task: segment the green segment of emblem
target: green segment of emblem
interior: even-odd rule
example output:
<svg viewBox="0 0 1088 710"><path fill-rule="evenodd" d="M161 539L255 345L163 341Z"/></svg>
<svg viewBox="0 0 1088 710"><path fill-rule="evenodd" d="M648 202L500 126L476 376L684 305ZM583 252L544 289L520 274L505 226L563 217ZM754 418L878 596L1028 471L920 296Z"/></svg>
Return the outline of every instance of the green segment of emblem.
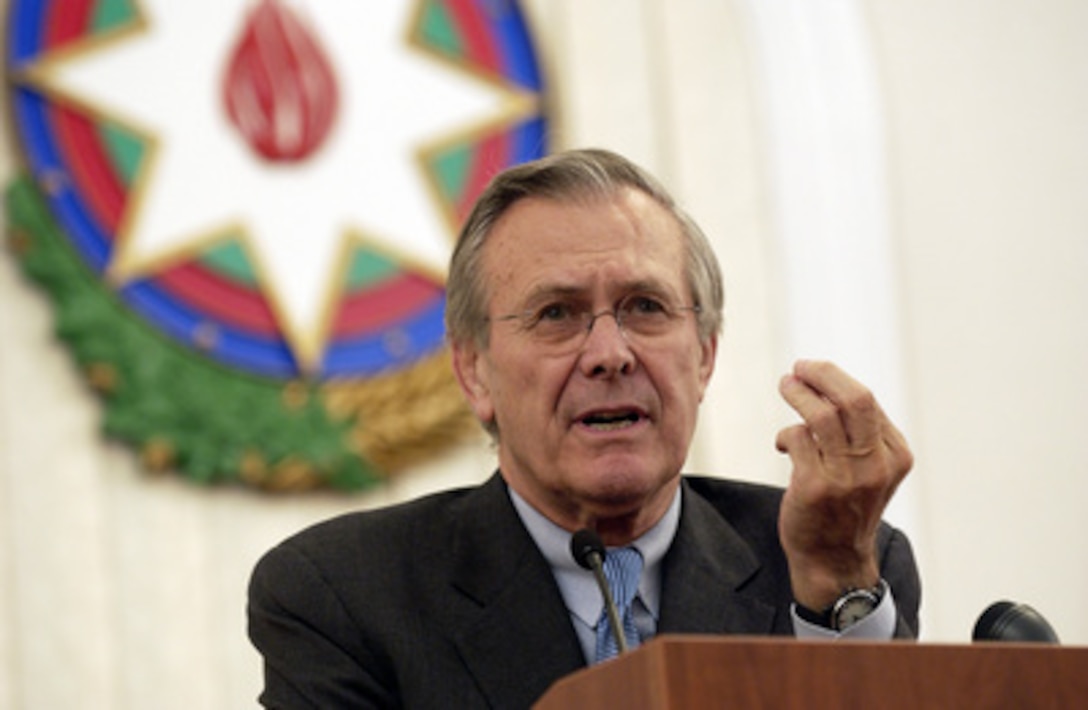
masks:
<svg viewBox="0 0 1088 710"><path fill-rule="evenodd" d="M112 29L127 22L134 17L135 13L131 0L96 0L91 22L92 33L96 33Z"/></svg>
<svg viewBox="0 0 1088 710"><path fill-rule="evenodd" d="M439 2L432 0L426 3L420 25L420 29L424 42L433 48L445 54L460 58L463 53L463 44L457 30L444 6Z"/></svg>
<svg viewBox="0 0 1088 710"><path fill-rule="evenodd" d="M455 204L459 203L466 181L466 175L472 163L474 152L473 147L469 144L460 144L447 149L434 157L432 164L433 173L436 177L441 191L451 203Z"/></svg>
<svg viewBox="0 0 1088 710"><path fill-rule="evenodd" d="M131 185L144 154L144 145L139 139L129 132L110 122L99 122L96 127L110 157L112 163L126 186Z"/></svg>
<svg viewBox="0 0 1088 710"><path fill-rule="evenodd" d="M230 240L214 247L201 256L201 263L236 282L248 285L253 285L257 283L256 275L244 249L238 241Z"/></svg>
<svg viewBox="0 0 1088 710"><path fill-rule="evenodd" d="M346 285L349 290L357 290L368 285L388 278L399 272L399 266L389 258L372 250L366 249L359 249L354 254L347 277Z"/></svg>
<svg viewBox="0 0 1088 710"><path fill-rule="evenodd" d="M336 421L324 407L316 384L301 382L286 384L235 373L170 342L135 316L83 264L62 235L31 179L22 176L7 189L6 202L11 242L26 273L44 287L56 305L56 333L68 344L75 359L105 402L105 433L138 446L146 458L151 456L201 484L240 481L273 488L324 485L342 489L361 489L380 481L380 472L348 446L351 420Z"/></svg>

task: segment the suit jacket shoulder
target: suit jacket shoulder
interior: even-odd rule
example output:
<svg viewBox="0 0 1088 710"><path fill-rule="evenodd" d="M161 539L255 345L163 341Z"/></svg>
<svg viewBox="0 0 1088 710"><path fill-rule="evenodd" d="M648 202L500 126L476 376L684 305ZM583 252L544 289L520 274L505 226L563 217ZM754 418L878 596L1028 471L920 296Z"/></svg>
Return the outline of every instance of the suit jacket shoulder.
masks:
<svg viewBox="0 0 1088 710"><path fill-rule="evenodd" d="M556 679L584 665L582 654L551 570L517 516L500 476L479 487L446 492L381 510L349 514L311 527L274 548L258 563L250 583L249 636L265 658L265 688L261 701L275 707L528 707Z"/></svg>

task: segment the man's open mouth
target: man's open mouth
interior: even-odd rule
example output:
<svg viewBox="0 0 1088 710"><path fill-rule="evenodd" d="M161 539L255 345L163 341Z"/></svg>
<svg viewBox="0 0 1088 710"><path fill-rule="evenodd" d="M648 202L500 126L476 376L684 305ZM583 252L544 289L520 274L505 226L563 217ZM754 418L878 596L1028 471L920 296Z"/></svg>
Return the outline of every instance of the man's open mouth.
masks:
<svg viewBox="0 0 1088 710"><path fill-rule="evenodd" d="M625 428L638 422L642 417L640 413L633 410L627 411L592 413L580 419L582 424L596 431L607 431Z"/></svg>

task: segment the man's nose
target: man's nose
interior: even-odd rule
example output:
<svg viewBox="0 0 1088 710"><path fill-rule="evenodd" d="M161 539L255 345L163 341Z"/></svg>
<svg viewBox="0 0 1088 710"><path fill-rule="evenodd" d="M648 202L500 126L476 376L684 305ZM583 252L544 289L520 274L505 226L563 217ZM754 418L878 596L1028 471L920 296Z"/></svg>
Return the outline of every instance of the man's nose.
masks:
<svg viewBox="0 0 1088 710"><path fill-rule="evenodd" d="M581 353L581 366L586 376L612 376L616 374L629 374L633 369L636 362L635 355L631 348L630 343L614 310L606 310L594 314L588 326L588 331ZM602 316L611 316L611 318L602 318Z"/></svg>

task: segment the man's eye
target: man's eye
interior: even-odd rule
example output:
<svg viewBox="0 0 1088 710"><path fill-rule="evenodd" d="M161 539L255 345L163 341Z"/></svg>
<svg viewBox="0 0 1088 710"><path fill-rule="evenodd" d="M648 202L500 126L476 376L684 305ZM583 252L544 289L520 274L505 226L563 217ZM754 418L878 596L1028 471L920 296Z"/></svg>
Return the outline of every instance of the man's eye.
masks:
<svg viewBox="0 0 1088 710"><path fill-rule="evenodd" d="M654 315L667 314L668 310L663 302L655 298L647 296L638 296L630 299L625 305L624 310L630 313L638 315Z"/></svg>
<svg viewBox="0 0 1088 710"><path fill-rule="evenodd" d="M548 322L560 322L572 319L575 315L575 310L570 304L562 303L553 303L540 308L536 313L533 319L533 323Z"/></svg>

